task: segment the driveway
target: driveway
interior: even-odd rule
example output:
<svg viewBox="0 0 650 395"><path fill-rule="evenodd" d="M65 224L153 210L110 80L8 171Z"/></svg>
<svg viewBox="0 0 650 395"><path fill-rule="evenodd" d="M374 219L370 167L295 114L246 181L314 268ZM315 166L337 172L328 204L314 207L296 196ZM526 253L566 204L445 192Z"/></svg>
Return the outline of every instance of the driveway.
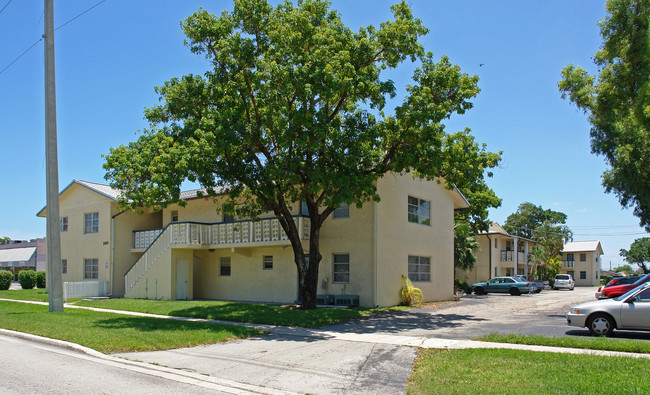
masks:
<svg viewBox="0 0 650 395"><path fill-rule="evenodd" d="M288 329L274 334L212 345L164 351L115 354L119 357L152 363L243 383L298 393L330 394L335 393L371 393L394 394L403 393L418 351L415 347L390 344L390 337L419 338L470 339L490 333L532 333L562 336L577 329L566 326L564 315L571 305L594 299L595 288L589 287L566 291L544 291L540 294L516 296L494 294L464 297L459 303L451 302L398 312L394 312L324 327L314 331ZM365 341L363 335L354 340L343 340L344 336L330 338L324 332L333 333L371 335L376 339L387 339L382 341Z"/></svg>

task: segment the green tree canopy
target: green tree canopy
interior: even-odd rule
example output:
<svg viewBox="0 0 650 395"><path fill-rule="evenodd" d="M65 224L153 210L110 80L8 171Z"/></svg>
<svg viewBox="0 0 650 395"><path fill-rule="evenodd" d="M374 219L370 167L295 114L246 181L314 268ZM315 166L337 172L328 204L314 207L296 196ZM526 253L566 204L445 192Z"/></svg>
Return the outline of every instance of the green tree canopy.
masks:
<svg viewBox="0 0 650 395"><path fill-rule="evenodd" d="M622 265L614 269L613 271L618 273L622 273L627 276L631 275L635 273L635 270L628 264L624 265Z"/></svg>
<svg viewBox="0 0 650 395"><path fill-rule="evenodd" d="M454 266L462 270L469 270L473 269L476 259L475 253L479 248L479 244L475 234L468 223L460 221L457 221L454 226Z"/></svg>
<svg viewBox="0 0 650 395"><path fill-rule="evenodd" d="M555 226L560 234L571 233L567 227L562 225L566 223L567 218L566 214L548 209L544 210L541 206L537 206L529 202L524 202L519 205L517 211L507 217L503 227L509 234L536 240L536 229L541 226ZM548 234L549 228L539 230L538 235Z"/></svg>
<svg viewBox="0 0 650 395"><path fill-rule="evenodd" d="M428 32L404 1L391 7L395 19L352 32L325 0L306 0L295 5L288 1L273 7L263 0L235 0L233 12L223 11L218 17L201 9L181 23L190 51L207 57L212 67L203 75L188 75L172 79L156 89L162 103L147 109L145 115L151 125L135 142L112 149L106 157L106 177L113 187L123 190L122 204L131 207L159 207L180 201L180 187L183 180L197 181L214 197L214 187L221 187L231 198L229 206L238 216L255 218L263 212L273 211L291 242L297 267L303 308L315 308L320 253L319 232L324 220L342 203L359 205L380 199L375 190L376 180L388 172L407 173L429 180L446 180L446 186L479 184L478 192L490 194L484 182L486 170L497 165L500 157L474 142L468 130L447 134L442 121L473 107L470 101L479 92L477 76L468 76L444 56L436 61L431 53L426 53L418 38ZM403 102L390 113L385 112L386 100L397 94L393 81L382 78L382 71L395 68L406 60L418 63ZM291 214L292 205L305 201L310 216L310 245L304 247Z"/></svg>
<svg viewBox="0 0 650 395"><path fill-rule="evenodd" d="M608 0L606 6L607 16L599 23L603 44L593 59L600 72L594 77L581 67L572 64L562 70L563 79L558 83L563 98L568 98L589 116L592 153L604 156L609 166L603 175L603 185L607 193L614 193L623 207L634 207L634 214L650 232L650 20L650 0Z"/></svg>
<svg viewBox="0 0 650 395"><path fill-rule="evenodd" d="M649 273L650 269L648 266L650 263L650 238L646 237L636 239L631 245L629 250L623 249L620 250L620 255L625 258L628 263L638 265L642 269L644 273Z"/></svg>

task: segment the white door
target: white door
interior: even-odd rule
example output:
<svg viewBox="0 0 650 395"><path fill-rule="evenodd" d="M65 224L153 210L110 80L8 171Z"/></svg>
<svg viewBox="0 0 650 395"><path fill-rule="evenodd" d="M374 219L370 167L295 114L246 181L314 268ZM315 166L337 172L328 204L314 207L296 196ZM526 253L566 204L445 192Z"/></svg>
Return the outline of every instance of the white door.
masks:
<svg viewBox="0 0 650 395"><path fill-rule="evenodd" d="M187 300L187 261L183 259L178 259L176 266L177 271L176 288L176 300Z"/></svg>

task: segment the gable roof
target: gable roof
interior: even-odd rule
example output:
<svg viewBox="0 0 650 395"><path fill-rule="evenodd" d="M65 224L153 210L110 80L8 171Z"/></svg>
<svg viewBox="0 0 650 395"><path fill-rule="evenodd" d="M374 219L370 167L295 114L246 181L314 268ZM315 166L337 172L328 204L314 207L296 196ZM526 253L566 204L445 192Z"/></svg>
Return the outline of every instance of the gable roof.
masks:
<svg viewBox="0 0 650 395"><path fill-rule="evenodd" d="M538 243L534 240L519 236L511 235L500 225L496 222L493 222L490 226L487 232L483 231L479 232L477 236L485 235L483 236L496 235L500 235L512 238L512 239L516 238L520 240L525 240L536 244Z"/></svg>
<svg viewBox="0 0 650 395"><path fill-rule="evenodd" d="M66 192L70 188L74 185L79 185L99 194L113 201L117 202L120 194L119 190L112 188L109 185L96 183L80 180L74 179L71 183L62 190L59 195L60 196ZM46 214L46 210L47 206L44 206L36 215L43 218Z"/></svg>
<svg viewBox="0 0 650 395"><path fill-rule="evenodd" d="M583 252L599 252L600 255L604 254L600 241L594 240L592 241L581 241L567 242L564 246L562 253Z"/></svg>

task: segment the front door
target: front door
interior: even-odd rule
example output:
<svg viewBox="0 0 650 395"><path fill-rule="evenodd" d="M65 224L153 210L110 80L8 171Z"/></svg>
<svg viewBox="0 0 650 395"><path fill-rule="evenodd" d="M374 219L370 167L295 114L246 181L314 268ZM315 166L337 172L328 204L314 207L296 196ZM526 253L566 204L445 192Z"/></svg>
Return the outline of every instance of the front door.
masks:
<svg viewBox="0 0 650 395"><path fill-rule="evenodd" d="M176 300L187 300L187 261L184 259L177 259L176 270L177 274L176 279Z"/></svg>

